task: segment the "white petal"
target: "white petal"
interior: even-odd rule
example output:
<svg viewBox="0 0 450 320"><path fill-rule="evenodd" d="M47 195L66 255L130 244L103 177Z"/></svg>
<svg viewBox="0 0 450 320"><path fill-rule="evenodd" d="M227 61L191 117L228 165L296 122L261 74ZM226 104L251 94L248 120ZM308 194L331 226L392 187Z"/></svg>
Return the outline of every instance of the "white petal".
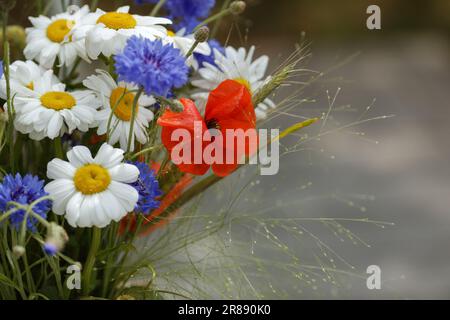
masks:
<svg viewBox="0 0 450 320"><path fill-rule="evenodd" d="M73 196L76 192L74 185L72 180L64 179L57 179L47 184L43 189L52 196L53 202L53 209L52 207L53 212L59 215L63 215L66 211L66 209L68 202Z"/></svg>
<svg viewBox="0 0 450 320"><path fill-rule="evenodd" d="M66 213L65 217L69 224L73 227L78 227L78 221L80 214L80 207L83 201L83 196L80 192L76 192L72 198L68 201L66 209Z"/></svg>
<svg viewBox="0 0 450 320"><path fill-rule="evenodd" d="M139 175L139 169L135 166L131 164L120 164L110 169L109 170L110 175L112 179L112 180L120 182L128 183L132 183L136 181Z"/></svg>
<svg viewBox="0 0 450 320"><path fill-rule="evenodd" d="M138 200L139 195L136 189L129 185L114 181L112 181L108 187L108 189L117 199L121 204L124 209L128 212L133 211Z"/></svg>
<svg viewBox="0 0 450 320"><path fill-rule="evenodd" d="M72 179L75 173L75 169L69 162L58 159L56 158L54 159L48 163L47 168L47 177L50 179Z"/></svg>
<svg viewBox="0 0 450 320"><path fill-rule="evenodd" d="M94 161L88 148L84 146L76 146L73 148L68 152L67 153L67 157L69 161L73 166L77 168L82 166L86 164L93 163Z"/></svg>
<svg viewBox="0 0 450 320"><path fill-rule="evenodd" d="M83 195L83 201L81 202L78 221L77 224L80 227L90 227L94 226L95 212L94 202L92 200L92 196L88 195Z"/></svg>
<svg viewBox="0 0 450 320"><path fill-rule="evenodd" d="M63 119L59 113L57 112L55 112L50 120L50 121L48 124L47 132L50 139L53 139L58 136L60 131L63 124Z"/></svg>
<svg viewBox="0 0 450 320"><path fill-rule="evenodd" d="M92 200L94 207L94 215L93 219L96 226L100 228L107 227L105 226L109 225L112 219L108 216L107 212L101 202L102 202L103 199L102 194L104 193L99 193L92 196Z"/></svg>
<svg viewBox="0 0 450 320"><path fill-rule="evenodd" d="M123 161L123 157L124 151L119 149L114 148L110 145L106 143L104 143L100 148L94 160L94 162L106 168L111 168L118 165L119 164Z"/></svg>
<svg viewBox="0 0 450 320"><path fill-rule="evenodd" d="M109 190L106 190L98 195L100 195L100 203L102 207L104 212L106 212L109 218L115 221L119 221L128 213L121 205L119 201Z"/></svg>

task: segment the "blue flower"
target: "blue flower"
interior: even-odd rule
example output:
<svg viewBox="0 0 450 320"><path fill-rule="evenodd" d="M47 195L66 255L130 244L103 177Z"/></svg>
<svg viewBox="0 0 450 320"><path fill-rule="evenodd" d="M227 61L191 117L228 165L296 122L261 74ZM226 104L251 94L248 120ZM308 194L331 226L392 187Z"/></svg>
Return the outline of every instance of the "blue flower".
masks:
<svg viewBox="0 0 450 320"><path fill-rule="evenodd" d="M55 256L59 251L55 244L49 243L45 243L43 247L44 252L48 255L53 256Z"/></svg>
<svg viewBox="0 0 450 320"><path fill-rule="evenodd" d="M154 171L150 169L148 165L142 162L127 162L134 165L138 168L140 173L137 181L131 184L139 193L139 198L135 208L135 213L141 213L145 215L149 214L151 210L159 207L160 202L154 199L162 194L161 190L159 188L159 184L156 178Z"/></svg>
<svg viewBox="0 0 450 320"><path fill-rule="evenodd" d="M208 41L208 43L211 49L212 50L210 55L209 56L196 53L193 54L195 58L199 64L200 68L204 67L204 63L208 63L214 66L216 66L214 49L218 50L221 54L225 55L225 50L222 46L217 40L213 39Z"/></svg>
<svg viewBox="0 0 450 320"><path fill-rule="evenodd" d="M4 61L0 60L0 79L3 75L3 62Z"/></svg>
<svg viewBox="0 0 450 320"><path fill-rule="evenodd" d="M116 71L119 76L119 80L135 84L144 88L146 95L152 95L167 96L173 88L179 88L187 83L189 69L185 62L185 58L182 55L180 50L175 48L171 44L163 45L162 40L157 40L153 41L140 37L133 36L128 40L123 52L115 57L115 63Z"/></svg>
<svg viewBox="0 0 450 320"><path fill-rule="evenodd" d="M25 205L28 205L41 198L48 195L43 189L44 181L38 179L38 177L28 174L23 177L19 174L13 175L9 174L4 177L3 181L0 185L0 212L5 213L10 209L14 208L14 205L8 203L12 201ZM46 218L47 214L51 207L51 200L44 200L35 205L33 209L34 212L44 218ZM11 215L9 219L12 226L19 230L25 217L25 210L18 210ZM37 219L29 216L26 223L29 230L35 233L36 227Z"/></svg>
<svg viewBox="0 0 450 320"><path fill-rule="evenodd" d="M164 6L168 13L168 17L176 22L176 26L177 30L182 28L186 28L187 32L189 33L205 18L209 15L211 10L215 4L215 0L167 0ZM144 2L151 3L157 3L159 0L136 0L136 4L143 4Z"/></svg>

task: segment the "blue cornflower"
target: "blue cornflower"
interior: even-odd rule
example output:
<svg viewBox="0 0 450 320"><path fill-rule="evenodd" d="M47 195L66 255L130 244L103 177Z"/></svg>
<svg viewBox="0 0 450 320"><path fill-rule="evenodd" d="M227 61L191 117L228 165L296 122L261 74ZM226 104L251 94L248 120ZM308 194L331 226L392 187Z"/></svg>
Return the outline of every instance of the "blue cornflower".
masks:
<svg viewBox="0 0 450 320"><path fill-rule="evenodd" d="M199 64L200 68L204 67L204 63L208 63L214 66L216 66L214 49L215 49L225 56L225 49L217 40L213 39L208 41L208 43L211 49L211 53L209 56L200 54L194 52L194 56L197 61Z"/></svg>
<svg viewBox="0 0 450 320"><path fill-rule="evenodd" d="M134 162L127 162L134 165L138 168L140 173L137 181L131 184L139 193L139 198L135 208L135 213L141 213L145 215L149 214L151 210L159 207L160 203L161 202L155 199L162 194L161 190L160 190L158 181L156 178L154 171L150 169L148 165L142 162Z"/></svg>
<svg viewBox="0 0 450 320"><path fill-rule="evenodd" d="M205 18L209 15L211 10L215 4L215 0L167 0L164 6L168 13L168 17L176 22L176 29L186 28L187 32L189 33ZM136 3L141 4L145 2L150 3L157 3L159 0L136 0Z"/></svg>
<svg viewBox="0 0 450 320"><path fill-rule="evenodd" d="M43 247L44 251L47 255L54 256L59 252L57 246L51 243L45 243Z"/></svg>
<svg viewBox="0 0 450 320"><path fill-rule="evenodd" d="M119 76L119 80L135 84L144 88L146 95L152 95L167 96L173 88L179 88L187 83L189 69L185 62L185 58L182 55L180 50L175 48L170 44L164 45L161 40L157 40L153 41L142 37L132 36L127 42L123 52L115 57L115 63L116 71Z"/></svg>
<svg viewBox="0 0 450 320"><path fill-rule="evenodd" d="M3 181L0 185L0 212L4 213L15 206L7 203L11 202L11 201L26 205L28 205L41 198L48 195L43 189L44 181L35 176L28 174L23 177L19 174L13 175L9 174L4 177ZM44 200L35 205L33 209L34 212L44 218L46 218L47 214L51 207L51 200ZM25 210L18 210L11 215L9 219L12 226L19 230L25 217ZM36 227L37 219L29 216L26 223L29 230L33 232L36 231Z"/></svg>

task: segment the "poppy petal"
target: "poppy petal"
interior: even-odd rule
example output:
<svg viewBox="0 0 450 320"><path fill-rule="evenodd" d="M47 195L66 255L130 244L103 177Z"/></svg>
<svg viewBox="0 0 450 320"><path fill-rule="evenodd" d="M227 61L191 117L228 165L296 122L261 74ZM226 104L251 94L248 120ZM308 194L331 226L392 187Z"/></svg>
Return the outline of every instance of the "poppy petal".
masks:
<svg viewBox="0 0 450 320"><path fill-rule="evenodd" d="M162 128L161 139L169 154L171 160L182 160L180 161L175 161L180 171L197 175L204 175L208 170L210 166L203 161L203 150L206 145L202 138L207 132L206 124L204 122L193 101L185 99L180 100L184 107L183 111L176 113L166 109L163 115L159 118L157 122ZM173 140L174 131L184 129L186 134L181 141ZM183 158L183 154L184 150L189 150L190 156L186 156L187 161L181 161L184 159L172 159L174 148L178 148L175 151L179 157ZM196 126L200 125L199 132L194 131ZM196 154L199 161L196 161ZM195 147L196 143L199 147Z"/></svg>

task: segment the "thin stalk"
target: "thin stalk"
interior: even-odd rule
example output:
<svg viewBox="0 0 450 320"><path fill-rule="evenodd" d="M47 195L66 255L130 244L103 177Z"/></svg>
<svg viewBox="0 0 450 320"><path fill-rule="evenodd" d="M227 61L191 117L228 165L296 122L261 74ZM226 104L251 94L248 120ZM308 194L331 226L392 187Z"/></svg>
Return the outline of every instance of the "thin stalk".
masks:
<svg viewBox="0 0 450 320"><path fill-rule="evenodd" d="M222 17L218 19L214 25L214 26L211 32L211 38L214 38L218 31L222 21ZM228 8L231 2L231 0L225 0L221 8L221 11L227 10L225 9Z"/></svg>
<svg viewBox="0 0 450 320"><path fill-rule="evenodd" d="M232 14L232 10L229 8L225 8L227 9L222 10L216 14L209 17L195 27L194 32L198 30L199 28L217 20L221 19L226 16Z"/></svg>
<svg viewBox="0 0 450 320"><path fill-rule="evenodd" d="M63 12L67 11L67 7L66 0L62 0L60 1L61 3L61 7Z"/></svg>
<svg viewBox="0 0 450 320"><path fill-rule="evenodd" d="M43 11L42 0L36 0L36 4L37 16L41 15L42 11Z"/></svg>
<svg viewBox="0 0 450 320"><path fill-rule="evenodd" d="M103 281L102 295L104 298L107 294L110 282L111 275L113 266L112 268L113 263L116 258L116 255L117 254L113 253L108 255L107 261L104 272ZM108 248L114 248L115 246L115 240L117 236L118 227L118 223L114 223L112 227L109 229L108 240Z"/></svg>
<svg viewBox="0 0 450 320"><path fill-rule="evenodd" d="M11 96L10 79L10 53L9 42L7 36L6 37L7 31L8 17L9 11L4 8L3 15L3 22L2 26L3 38L3 45L4 51L3 56L4 74L6 85L7 112L8 114L8 129L9 151L9 160L12 173L15 173L14 144L14 113Z"/></svg>
<svg viewBox="0 0 450 320"><path fill-rule="evenodd" d="M166 2L168 0L159 0L159 1L155 6L152 11L151 10L150 16L156 16L156 15L162 7Z"/></svg>
<svg viewBox="0 0 450 320"><path fill-rule="evenodd" d="M135 122L138 103L138 101L143 92L143 88L140 88L136 94L134 98L132 110L132 116L130 122L130 128L128 138L128 142L126 154L127 152L128 156L130 152L133 139L134 131L134 124Z"/></svg>
<svg viewBox="0 0 450 320"><path fill-rule="evenodd" d="M161 144L159 145L147 148L144 149L134 154L130 157L130 161L131 160L135 159L142 155L146 154L147 152L152 151L159 149L164 145Z"/></svg>
<svg viewBox="0 0 450 320"><path fill-rule="evenodd" d="M124 266L131 249L133 243L139 233L143 223L143 217L140 213L137 218L136 226L134 232L133 232L130 240L129 245L126 250L119 263L118 273L117 274L114 281L114 285L112 289L115 290L115 289L120 282L119 282L121 271L122 270Z"/></svg>
<svg viewBox="0 0 450 320"><path fill-rule="evenodd" d="M196 48L200 42L197 40L195 40L195 41L187 53L185 57L186 59L190 57L193 53Z"/></svg>
<svg viewBox="0 0 450 320"><path fill-rule="evenodd" d="M59 136L54 139L55 153L58 158L64 160L64 154L62 144L62 140L60 136Z"/></svg>
<svg viewBox="0 0 450 320"><path fill-rule="evenodd" d="M101 229L94 226L92 233L92 238L90 250L83 269L82 279L83 283L83 288L82 288L84 296L88 296L90 292L92 272L95 265L96 256L101 242Z"/></svg>
<svg viewBox="0 0 450 320"><path fill-rule="evenodd" d="M98 4L98 0L92 0L91 3L91 10L94 11L96 10Z"/></svg>

